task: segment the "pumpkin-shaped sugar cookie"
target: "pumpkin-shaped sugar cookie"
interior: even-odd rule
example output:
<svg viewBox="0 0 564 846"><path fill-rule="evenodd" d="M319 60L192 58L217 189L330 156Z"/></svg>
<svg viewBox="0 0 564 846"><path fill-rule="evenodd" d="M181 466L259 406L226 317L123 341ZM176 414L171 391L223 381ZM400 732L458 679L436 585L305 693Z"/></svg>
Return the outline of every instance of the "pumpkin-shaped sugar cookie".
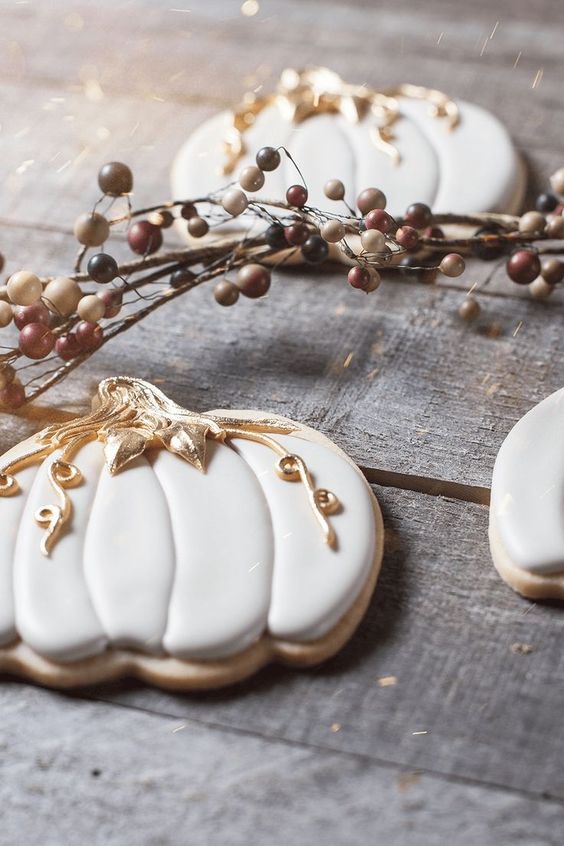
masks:
<svg viewBox="0 0 564 846"><path fill-rule="evenodd" d="M156 388L140 380L121 377L106 380L99 385L97 402L91 415L48 428L11 450L0 462L0 668L56 687L80 685L131 674L162 686L185 689L219 686L240 679L273 659L300 666L316 663L335 653L352 634L370 599L381 563L383 534L380 510L368 484L353 463L326 438L283 418L236 411L195 414L179 407Z"/></svg>
<svg viewBox="0 0 564 846"><path fill-rule="evenodd" d="M564 419L564 389L560 389L538 404L519 420L507 436L500 449L494 467L491 494L489 537L493 561L503 579L521 594L530 598L564 598L564 441L562 437L562 423Z"/></svg>
<svg viewBox="0 0 564 846"><path fill-rule="evenodd" d="M340 205L327 200L322 187L330 177L338 177L347 188L346 199L352 204L360 191L371 185L383 190L388 199L388 212L400 216L414 200L428 204L435 212L518 212L525 189L524 169L507 131L495 116L476 104L450 98L441 92L414 85L400 85L386 91L375 91L367 86L350 85L326 68L310 68L300 72L292 69L285 70L275 93L247 97L239 108L214 115L195 130L181 148L173 165L172 184L174 197L207 196L212 185L219 188L254 162L255 152L264 146L285 147L299 164L308 188L308 204L334 213ZM294 164L283 155L280 168L265 174L265 183L256 196L267 198L284 196L287 187L298 181ZM250 224L243 217L232 224L236 228Z"/></svg>

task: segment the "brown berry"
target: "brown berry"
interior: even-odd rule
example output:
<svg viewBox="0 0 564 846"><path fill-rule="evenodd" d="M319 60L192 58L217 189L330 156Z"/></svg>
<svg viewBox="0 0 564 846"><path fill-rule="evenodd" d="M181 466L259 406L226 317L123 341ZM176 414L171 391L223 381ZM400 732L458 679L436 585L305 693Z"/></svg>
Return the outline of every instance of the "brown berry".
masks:
<svg viewBox="0 0 564 846"><path fill-rule="evenodd" d="M188 203L181 206L180 213L181 217L188 220L193 217L197 216L198 213L196 207L192 203Z"/></svg>
<svg viewBox="0 0 564 846"><path fill-rule="evenodd" d="M132 192L133 187L133 176L129 167L123 163L117 162L109 162L102 166L98 175L98 184L103 193L114 197Z"/></svg>
<svg viewBox="0 0 564 846"><path fill-rule="evenodd" d="M343 200L345 195L345 187L342 181L338 179L331 179L324 184L324 193L327 198L336 201Z"/></svg>
<svg viewBox="0 0 564 846"><path fill-rule="evenodd" d="M42 284L38 277L30 271L23 270L15 273L9 278L7 285L7 291L10 301L16 305L27 306L36 302L40 299L42 292Z"/></svg>
<svg viewBox="0 0 564 846"><path fill-rule="evenodd" d="M264 173L259 167L250 165L244 168L239 175L239 185L246 191L251 192L255 192L259 190L263 187L265 180Z"/></svg>
<svg viewBox="0 0 564 846"><path fill-rule="evenodd" d="M240 291L238 287L227 279L221 279L214 288L214 297L217 303L226 307L234 305L238 300Z"/></svg>
<svg viewBox="0 0 564 846"><path fill-rule="evenodd" d="M564 278L564 263L556 258L544 258L541 263L541 276L548 284L555 285L559 284Z"/></svg>
<svg viewBox="0 0 564 846"><path fill-rule="evenodd" d="M209 226L207 222L204 218L197 216L191 218L188 222L188 231L191 236L195 238L200 238L207 234L209 230Z"/></svg>
<svg viewBox="0 0 564 846"><path fill-rule="evenodd" d="M467 296L458 309L459 316L466 321L471 321L477 318L481 310L479 302L473 296Z"/></svg>
<svg viewBox="0 0 564 846"><path fill-rule="evenodd" d="M0 328L4 328L9 325L12 321L13 317L13 312L12 307L9 303L4 301L0 301Z"/></svg>
<svg viewBox="0 0 564 846"><path fill-rule="evenodd" d="M281 159L279 151L272 147L266 146L259 150L256 155L256 163L260 170L268 172L276 170L280 164Z"/></svg>
<svg viewBox="0 0 564 846"><path fill-rule="evenodd" d="M172 213L168 210L163 209L159 211L153 212L148 215L148 220L155 225L163 229L166 229L171 227L174 221L174 217Z"/></svg>
<svg viewBox="0 0 564 846"><path fill-rule="evenodd" d="M94 323L104 317L106 307L102 300L95 294L89 294L82 297L78 304L77 309L78 314L81 319L87 321Z"/></svg>
<svg viewBox="0 0 564 846"><path fill-rule="evenodd" d="M243 295L249 298L258 298L264 296L270 288L270 272L260 264L250 263L240 268L237 274L237 286Z"/></svg>
<svg viewBox="0 0 564 846"><path fill-rule="evenodd" d="M16 409L22 406L25 401L25 390L22 385L18 380L14 380L4 387L0 392L0 405L7 408Z"/></svg>
<svg viewBox="0 0 564 846"><path fill-rule="evenodd" d="M75 281L67 277L57 277L48 283L43 292L43 298L48 308L56 314L65 317L75 312L77 306L82 294L81 290Z"/></svg>

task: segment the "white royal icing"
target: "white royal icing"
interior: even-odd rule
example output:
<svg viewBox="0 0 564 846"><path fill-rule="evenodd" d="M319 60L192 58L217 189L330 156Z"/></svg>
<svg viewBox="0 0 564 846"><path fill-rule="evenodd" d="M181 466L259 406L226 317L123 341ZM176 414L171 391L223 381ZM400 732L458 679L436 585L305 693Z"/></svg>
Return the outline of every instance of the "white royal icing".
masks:
<svg viewBox="0 0 564 846"><path fill-rule="evenodd" d="M172 185L175 197L203 196L232 180L243 167L254 162L254 154L262 146L285 145L299 164L308 186L310 204L334 212L341 204L327 200L322 187L329 178L337 176L346 184L348 202L353 202L359 191L370 186L379 187L388 196L388 210L400 216L413 201L426 202L436 211L459 213L496 211L517 212L520 206L525 185L523 168L506 129L491 113L471 103L458 102L461 123L451 131L445 122L430 115L428 103L399 97L402 116L393 126L394 144L402 158L399 164L374 146L368 130L375 119L370 117L355 125L339 115L314 115L296 126L288 122L275 105L264 109L244 136L247 151L230 177L220 176L224 157L222 144L231 121L230 112L218 113L195 130L179 152L173 166ZM258 193L265 197L283 197L287 187L298 180L292 162L283 156L281 167L266 175L265 187Z"/></svg>
<svg viewBox="0 0 564 846"><path fill-rule="evenodd" d="M564 389L560 389L530 410L511 430L501 447L494 466L491 494L491 507L497 535L513 565L530 572L545 575L564 571Z"/></svg>
<svg viewBox="0 0 564 846"><path fill-rule="evenodd" d="M205 474L201 474L186 462L163 450L156 454L153 467L168 499L176 549L176 570L164 643L166 650L175 656L211 658L240 651L259 637L265 627L268 610L272 572L272 528L267 507L256 479L248 467L230 447L213 443L208 445L208 459Z"/></svg>
<svg viewBox="0 0 564 846"><path fill-rule="evenodd" d="M106 466L102 468L84 542L84 561L85 575L95 609L109 640L115 645L136 647L151 652L160 650L167 621L167 610L171 592L175 566L175 554L168 503L161 486L146 456L135 459L126 469L111 476ZM99 451L103 451L103 444L97 444Z"/></svg>
<svg viewBox="0 0 564 846"><path fill-rule="evenodd" d="M274 573L268 621L269 632L276 637L293 640L310 640L320 637L333 627L352 604L366 581L374 558L375 542L375 523L372 503L366 489L366 483L355 468L335 452L317 443L293 436L276 436L277 440L289 451L303 458L313 476L316 487L327 488L337 495L342 504L341 512L329 517L337 535L337 549L332 549L326 544L320 529L307 504L306 491L300 483L282 481L273 470L277 458L268 448L253 442L239 439L234 441L236 448L254 470L261 484L269 505L274 530L275 546Z"/></svg>
<svg viewBox="0 0 564 846"><path fill-rule="evenodd" d="M336 551L327 546L301 483L283 481L276 473L277 454L263 445L237 438L229 445L210 441L205 474L165 449L151 450L111 477L105 466L102 443L88 443L72 459L82 472L82 483L68 491L72 504L72 520L46 558L39 549L43 531L33 519L38 508L58 501L48 481L48 468L58 453L16 474L21 493L0 499L2 526L0 549L0 618L3 643L17 636L42 655L64 662L101 654L108 646L131 647L149 653L165 652L179 658L219 658L244 650L267 631L278 638L307 642L328 633L351 606L369 577L375 551L375 520L370 489L358 470L342 455L325 445L295 435L275 437L287 450L304 458L317 487L328 487L342 502L342 511L330 517L338 539Z"/></svg>
<svg viewBox="0 0 564 846"><path fill-rule="evenodd" d="M17 480L20 494L3 498L0 503L3 507L2 514L0 536L0 646L10 642L16 637L15 617L13 591L13 567L14 553L18 529L26 499L37 471L37 465L32 465L20 470ZM31 443L31 438L9 450L3 457L2 462L6 464L24 454Z"/></svg>
<svg viewBox="0 0 564 846"><path fill-rule="evenodd" d="M39 508L57 501L48 479L48 468L59 452L52 453L39 467L21 516L14 558L14 588L16 627L21 638L38 652L60 660L76 660L101 651L105 646L107 637L95 612L84 575L83 555L85 535L103 461L103 452L97 442L85 445L76 456L84 481L72 490L73 513L71 527L63 533L47 558L41 553L40 544L44 530L35 523L35 515Z"/></svg>

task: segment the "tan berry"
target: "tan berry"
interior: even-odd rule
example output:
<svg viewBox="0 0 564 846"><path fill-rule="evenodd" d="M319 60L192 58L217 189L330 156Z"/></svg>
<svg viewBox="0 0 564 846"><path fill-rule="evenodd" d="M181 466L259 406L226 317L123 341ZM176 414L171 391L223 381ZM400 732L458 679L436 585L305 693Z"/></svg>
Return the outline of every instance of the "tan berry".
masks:
<svg viewBox="0 0 564 846"><path fill-rule="evenodd" d="M546 224L546 220L543 214L537 211L530 211L522 215L519 221L519 232L526 234L540 234L544 231Z"/></svg>
<svg viewBox="0 0 564 846"><path fill-rule="evenodd" d="M44 301L50 310L61 316L68 316L76 311L77 306L82 296L82 292L76 282L70 278L60 276L50 281L45 288L43 294Z"/></svg>
<svg viewBox="0 0 564 846"><path fill-rule="evenodd" d="M324 240L330 243L336 243L341 240L342 240L345 235L345 227L341 221L334 219L336 220L329 220L323 223L320 229L320 233Z"/></svg>
<svg viewBox="0 0 564 846"><path fill-rule="evenodd" d="M9 303L0 300L0 328L4 328L10 324L13 318L13 313L12 308Z"/></svg>
<svg viewBox="0 0 564 846"><path fill-rule="evenodd" d="M548 298L554 291L554 286L547 283L543 277L539 275L533 282L529 284L529 291L532 297L538 300L543 300Z"/></svg>
<svg viewBox="0 0 564 846"><path fill-rule="evenodd" d="M222 205L225 211L234 217L235 217L243 213L246 209L248 205L248 200L244 192L237 188L232 188L227 190L222 199Z"/></svg>
<svg viewBox="0 0 564 846"><path fill-rule="evenodd" d="M26 270L15 272L9 279L7 285L8 296L13 304L27 306L39 301L43 290L41 282L37 276L31 272Z"/></svg>
<svg viewBox="0 0 564 846"><path fill-rule="evenodd" d="M258 191L263 187L265 180L264 174L259 167L251 165L244 168L239 175L239 183L245 191L254 192Z"/></svg>
<svg viewBox="0 0 564 846"><path fill-rule="evenodd" d="M76 220L74 226L74 232L75 236L80 243L86 246L91 247L99 246L105 242L109 236L110 229L108 221L103 215L94 212L80 215Z"/></svg>
<svg viewBox="0 0 564 846"><path fill-rule="evenodd" d="M84 296L79 302L77 309L79 315L82 320L95 323L103 317L105 313L106 307L103 301L94 294Z"/></svg>
<svg viewBox="0 0 564 846"><path fill-rule="evenodd" d="M446 277L458 277L464 272L465 266L464 258L456 253L450 253L445 256L440 263L439 269Z"/></svg>

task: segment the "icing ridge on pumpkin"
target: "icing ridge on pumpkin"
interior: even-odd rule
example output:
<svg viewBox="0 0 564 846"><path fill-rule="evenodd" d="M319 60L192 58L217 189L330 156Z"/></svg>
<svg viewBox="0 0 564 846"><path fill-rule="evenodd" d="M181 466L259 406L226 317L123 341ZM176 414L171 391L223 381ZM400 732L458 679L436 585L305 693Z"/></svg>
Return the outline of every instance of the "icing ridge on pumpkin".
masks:
<svg viewBox="0 0 564 846"><path fill-rule="evenodd" d="M87 442L98 441L103 442L106 467L112 475L143 454L148 448L157 446L177 455L203 473L206 466L206 442L208 438L221 442L236 438L250 439L267 447L279 456L275 471L282 480L301 482L306 491L310 508L320 526L327 544L334 549L336 545L336 535L327 517L338 512L340 505L338 498L329 490L316 488L306 464L300 456L288 453L270 434L290 434L296 427L277 419L263 418L248 420L192 412L176 404L157 388L144 380L126 377L112 377L100 383L93 411L89 414L66 423L45 428L36 437L34 446L0 468L0 496L10 496L18 492L18 485L14 475L27 464L42 460L58 449L60 453L50 465L48 473L50 485L60 502L41 506L35 513L35 522L46 531L41 542L41 552L47 557L72 515L72 504L66 489L79 483L83 475L71 459Z"/></svg>

